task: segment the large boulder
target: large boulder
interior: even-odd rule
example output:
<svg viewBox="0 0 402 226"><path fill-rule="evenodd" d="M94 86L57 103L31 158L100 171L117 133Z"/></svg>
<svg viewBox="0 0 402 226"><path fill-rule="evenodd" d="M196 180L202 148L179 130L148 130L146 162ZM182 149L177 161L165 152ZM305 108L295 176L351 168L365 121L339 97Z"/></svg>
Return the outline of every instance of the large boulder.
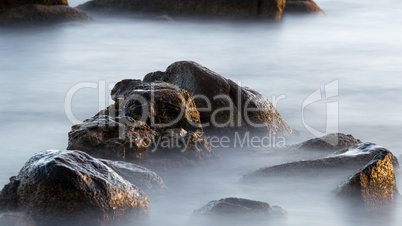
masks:
<svg viewBox="0 0 402 226"><path fill-rule="evenodd" d="M272 206L268 203L238 198L224 198L226 199L214 200L194 212L191 218L191 223L196 224L204 225L207 223L219 223L219 225L244 225L253 221L253 225L260 225L262 222L264 226L268 223L274 223L268 221L274 221L286 219L287 213L280 206Z"/></svg>
<svg viewBox="0 0 402 226"><path fill-rule="evenodd" d="M112 91L112 97L116 102L90 119L78 125L74 125L69 135L69 142L68 149L84 151L94 156L111 159L128 160L149 160L169 158L185 158L190 161L209 159L214 156L207 141L203 137L203 132L198 112L194 102L187 92L166 83L145 83L138 80L124 80L116 84Z"/></svg>
<svg viewBox="0 0 402 226"><path fill-rule="evenodd" d="M147 195L141 190L121 177L109 167L98 160L93 158L85 153L77 151L45 151L36 154L28 160L19 173L0 193L0 211L13 209L29 214L40 225L46 224L51 225L101 225L116 220L121 220L131 217L147 216L150 206Z"/></svg>
<svg viewBox="0 0 402 226"><path fill-rule="evenodd" d="M357 204L362 204L368 207L377 207L390 204L399 194L396 182L393 161L394 156L389 151L385 150L376 155L376 157L353 176L344 184L339 189L337 196L342 198L346 198L347 200L357 202Z"/></svg>
<svg viewBox="0 0 402 226"><path fill-rule="evenodd" d="M105 164L111 168L121 176L128 181L135 185L141 189L146 192L151 191L163 191L167 188L163 181L161 177L154 172L142 166L136 164L125 162L120 161L100 160Z"/></svg>
<svg viewBox="0 0 402 226"><path fill-rule="evenodd" d="M171 64L164 73L160 71L147 74L144 78L144 82L166 82L177 86L187 91L193 98L200 113L200 118L205 131L210 133L214 131L228 135L238 132L254 132L269 136L286 136L291 134L292 130L286 123L278 112L269 100L256 91L246 87L241 87L231 80L227 79L213 71L193 61L182 61Z"/></svg>
<svg viewBox="0 0 402 226"><path fill-rule="evenodd" d="M298 161L262 168L244 175L243 180L245 181L254 180L263 177L284 176L297 176L302 175L315 177L320 175L327 176L336 172L341 172L342 174L355 172L356 171L369 162L380 153L388 150L373 143L365 142L351 147L338 152L330 157L312 160ZM390 155L394 167L400 171L400 166L397 158L391 154Z"/></svg>
<svg viewBox="0 0 402 226"><path fill-rule="evenodd" d="M93 19L83 11L78 9L69 7L67 0L28 0L18 1L10 0L6 0L0 4L0 25L28 24L46 23L47 24L56 24L64 22L75 21L88 21Z"/></svg>
<svg viewBox="0 0 402 226"><path fill-rule="evenodd" d="M286 0L286 4L285 6L284 13L289 14L323 14L323 10L312 0Z"/></svg>
<svg viewBox="0 0 402 226"><path fill-rule="evenodd" d="M121 11L130 12L140 14L151 14L156 15L167 14L171 16L187 16L212 18L217 17L244 18L269 18L280 19L284 8L286 0L202 0L121 0L92 0L77 7L84 10Z"/></svg>

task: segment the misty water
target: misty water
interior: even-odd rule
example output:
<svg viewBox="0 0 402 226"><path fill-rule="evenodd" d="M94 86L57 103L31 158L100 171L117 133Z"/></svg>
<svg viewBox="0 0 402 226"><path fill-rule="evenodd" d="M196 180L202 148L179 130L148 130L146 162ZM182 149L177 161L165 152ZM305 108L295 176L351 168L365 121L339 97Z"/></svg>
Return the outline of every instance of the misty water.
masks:
<svg viewBox="0 0 402 226"><path fill-rule="evenodd" d="M370 0L341 1L315 0L325 12L326 16L287 16L280 22L176 21L172 23L167 21L94 16L95 22L80 24L68 24L47 28L17 29L0 29L0 187L7 183L10 176L16 175L26 160L36 152L49 149L66 149L68 134L73 124L65 114L65 98L71 88L82 83L97 84L101 89L84 88L76 92L72 100L72 110L77 120L83 120L91 117L110 103L108 95L114 83L126 78L141 79L149 72L166 69L171 63L181 60L193 60L245 86L251 87L272 100L282 98L275 106L288 124L302 133L301 141L315 136L306 130L305 123L318 131L325 132L326 116L339 115L339 131L353 135L363 141L371 141L389 149L398 157L402 152L400 142L402 135L401 99L402 71L402 4L395 0L374 1ZM362 225L367 224L400 225L402 221L402 204L397 203L394 208L377 214L361 212L337 202L333 197L332 191L344 180L351 176L335 172L331 176L320 178L287 177L268 179L258 184L243 184L238 181L249 171L298 159L297 156L272 154L267 149L233 154L226 153L221 161L189 169L160 172L170 190L161 194L150 194L152 208L151 225L184 225L194 211L212 200L228 197L239 197L263 201L283 207L288 213L288 225ZM324 86L338 80L340 95L325 99ZM317 89L322 89L323 99L302 109L304 100ZM338 102L340 111L326 112L326 103ZM80 0L70 0L70 5L75 6L86 1Z"/></svg>

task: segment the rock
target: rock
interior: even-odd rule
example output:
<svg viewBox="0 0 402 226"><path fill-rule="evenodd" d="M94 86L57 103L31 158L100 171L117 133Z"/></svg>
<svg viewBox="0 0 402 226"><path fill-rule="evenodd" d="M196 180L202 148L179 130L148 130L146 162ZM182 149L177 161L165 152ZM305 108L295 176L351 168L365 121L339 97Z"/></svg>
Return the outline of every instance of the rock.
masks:
<svg viewBox="0 0 402 226"><path fill-rule="evenodd" d="M277 206L272 206L268 203L250 200L246 199L234 198L227 198L209 202L208 204L198 210L194 211L193 215L191 218L192 223L215 223L219 222L220 224L229 225L243 225L247 222L253 222L253 225L263 222L266 226L267 221L278 220L282 220L286 218L287 214L281 207Z"/></svg>
<svg viewBox="0 0 402 226"><path fill-rule="evenodd" d="M129 12L139 14L149 14L156 15L167 14L171 16L185 16L211 18L265 18L269 18L280 19L285 5L286 0L250 0L246 1L240 0L149 0L145 1L141 0L92 0L77 7L84 10L111 12L109 11Z"/></svg>
<svg viewBox="0 0 402 226"><path fill-rule="evenodd" d="M37 225L35 221L27 214L22 212L6 212L8 213L4 213L0 214L0 225L3 226L35 226Z"/></svg>
<svg viewBox="0 0 402 226"><path fill-rule="evenodd" d="M321 8L312 0L287 0L286 3L284 11L285 14L291 13L296 14L307 14L305 13L312 14L323 14L323 12Z"/></svg>
<svg viewBox="0 0 402 226"><path fill-rule="evenodd" d="M148 214L150 207L147 195L141 190L124 179L115 172L109 167L98 160L93 158L85 153L77 151L45 151L36 154L28 160L15 179L1 191L0 196L9 195L10 191L17 192L12 196L17 198L17 200L11 200L12 206L17 202L17 211L23 212L29 214L40 225L45 223L49 225L73 225L79 223L79 225L99 225L128 218L135 216L139 218ZM12 190L6 188L8 186L13 188Z"/></svg>
<svg viewBox="0 0 402 226"><path fill-rule="evenodd" d="M30 1L26 0L22 1L16 1L6 0L5 4L0 3L0 25L28 24L39 24L37 23L55 24L72 21L89 21L93 19L83 11L78 9L69 7L67 1L68 0L34 0Z"/></svg>
<svg viewBox="0 0 402 226"><path fill-rule="evenodd" d="M154 190L161 191L167 189L167 188L163 181L161 177L154 172L144 167L131 163L124 162L118 161L100 160L105 164L111 168L116 172L122 177L133 184L134 184L141 189L146 192L151 191L156 191Z"/></svg>
<svg viewBox="0 0 402 226"><path fill-rule="evenodd" d="M171 64L166 70L166 72L155 72L147 74L144 78L144 82L166 82L175 85L189 93L194 100L200 115L201 122L205 132L210 133L213 131L222 134L233 134L236 132L247 132L249 131L270 136L286 136L291 134L292 130L285 122L269 100L256 91L246 87L241 87L231 80L227 79L205 67L195 62L189 61L181 61ZM249 109L248 114L243 114L245 108ZM211 103L209 107L208 101ZM206 111L210 107L212 109Z"/></svg>
<svg viewBox="0 0 402 226"><path fill-rule="evenodd" d="M363 204L367 207L376 207L390 204L396 197L399 193L398 192L395 176L393 161L394 156L387 150L385 150L376 155L376 157L353 176L344 184L340 188L337 194L338 197L345 198L350 201L354 201L359 204Z"/></svg>
<svg viewBox="0 0 402 226"><path fill-rule="evenodd" d="M246 181L252 180L263 177L282 176L293 176L306 175L315 177L321 175L326 177L329 173L334 174L334 170L343 173L350 173L354 172L372 160L378 154L388 150L373 143L368 142L354 145L348 149L343 150L335 154L330 157L313 160L299 161L268 167L257 170L244 175L243 180ZM400 166L396 157L391 154L393 166L400 171Z"/></svg>
<svg viewBox="0 0 402 226"><path fill-rule="evenodd" d="M68 0L2 0L2 2L0 4L0 12L3 12L11 9L14 8L26 5L31 5L36 4L48 6L61 5L69 6L68 5Z"/></svg>
<svg viewBox="0 0 402 226"><path fill-rule="evenodd" d="M10 178L10 183L6 185L5 186L1 191L0 194L0 211L5 210L17 210L18 208L18 199L17 190L20 183L20 181L16 180L16 176Z"/></svg>
<svg viewBox="0 0 402 226"><path fill-rule="evenodd" d="M192 161L209 159L215 157L208 143L203 137L203 131L197 109L193 100L185 90L178 89L166 83L144 83L139 80L123 80L114 87L111 94L116 103L96 115L82 124L73 126L69 136L69 144L68 149L84 151L94 156L110 159L127 160L142 160L142 162L159 158L162 162L166 162L165 158L177 159L182 158Z"/></svg>
<svg viewBox="0 0 402 226"><path fill-rule="evenodd" d="M346 149L357 144L362 143L362 141L353 137L352 135L348 135L341 133L332 133L325 136L318 138L311 139L300 144L295 145L290 148L294 151L297 150L295 149L302 151L314 151L323 152L329 154L329 153L333 153L340 150Z"/></svg>

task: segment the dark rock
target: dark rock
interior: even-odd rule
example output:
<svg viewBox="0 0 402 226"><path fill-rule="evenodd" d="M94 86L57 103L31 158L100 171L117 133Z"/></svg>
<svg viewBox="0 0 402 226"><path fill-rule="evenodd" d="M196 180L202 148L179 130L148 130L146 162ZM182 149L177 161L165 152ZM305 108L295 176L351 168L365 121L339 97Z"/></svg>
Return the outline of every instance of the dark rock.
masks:
<svg viewBox="0 0 402 226"><path fill-rule="evenodd" d="M3 226L35 226L37 225L35 221L32 218L32 217L25 213L21 212L8 212L6 213L0 213L0 225Z"/></svg>
<svg viewBox="0 0 402 226"><path fill-rule="evenodd" d="M20 181L16 180L16 177L11 177L10 179L10 183L6 185L5 186L1 191L0 194L0 211L5 210L17 210L18 206L18 199L17 190L20 183Z"/></svg>
<svg viewBox="0 0 402 226"><path fill-rule="evenodd" d="M327 153L333 153L340 150L346 149L357 144L362 143L362 141L353 137L352 135L348 135L341 133L332 133L325 136L318 138L311 139L300 144L291 147L293 150L298 149L304 151L315 151Z"/></svg>
<svg viewBox="0 0 402 226"><path fill-rule="evenodd" d="M154 172L144 167L131 163L124 162L118 161L100 160L105 164L111 168L121 176L125 179L138 187L146 192L151 191L156 191L154 190L163 191L167 188L163 181L161 177Z"/></svg>
<svg viewBox="0 0 402 226"><path fill-rule="evenodd" d="M74 149L84 151L94 156L111 159L130 160L143 160L143 161L168 158L184 158L190 161L194 161L213 158L214 156L207 141L203 137L203 132L198 112L192 99L186 91L174 87L166 83L144 83L139 80L123 80L114 87L111 94L115 104L100 112L92 118L79 125L74 125L69 135L69 144L68 149Z"/></svg>
<svg viewBox="0 0 402 226"><path fill-rule="evenodd" d="M355 201L359 204L363 204L367 207L376 207L390 204L396 197L399 193L398 192L395 176L393 161L394 156L388 150L384 150L377 155L373 160L366 165L357 173L348 180L345 184L341 186L337 195L338 197L345 198L350 201Z"/></svg>
<svg viewBox="0 0 402 226"><path fill-rule="evenodd" d="M15 186L18 181L17 189L11 190L17 193L12 196L18 198L17 203L17 210L31 215L36 222L40 225L46 224L51 225L73 225L77 223L80 225L98 225L113 221L135 216L138 217L147 215L149 211L150 206L147 195L141 190L124 179L115 172L109 167L98 160L93 158L85 153L77 151L46 151L35 154L23 167L14 181L5 187L1 193L9 191L8 186Z"/></svg>
<svg viewBox="0 0 402 226"><path fill-rule="evenodd" d="M165 72L155 72L145 75L144 82L166 82L177 86L187 91L194 99L196 106L200 113L200 117L205 132L217 131L225 134L237 132L245 132L249 131L274 136L284 136L292 134L292 130L285 122L269 100L256 91L246 87L241 87L231 80L227 79L205 67L195 62L189 61L182 61L171 64ZM206 99L211 103L211 110L204 110L209 108ZM245 108L250 109L247 114L243 114Z"/></svg>
<svg viewBox="0 0 402 226"><path fill-rule="evenodd" d="M330 173L334 173L334 170L344 173L351 173L356 171L369 162L380 153L388 150L373 143L366 142L366 143L357 144L330 157L313 160L300 161L292 162L260 169L246 174L243 178L244 181L252 180L263 177L278 176L293 176L302 175L317 176L321 175L326 176ZM391 154L393 166L400 171L400 166L396 157Z"/></svg>
<svg viewBox="0 0 402 226"><path fill-rule="evenodd" d="M286 218L287 214L281 207L277 206L272 206L268 203L244 199L236 198L224 198L226 199L217 200L209 202L208 204L198 210L194 211L191 221L195 223L212 223L217 221L221 224L228 225L243 225L247 222L253 222L253 225L257 224L262 222L267 223L267 221L276 220L282 220Z"/></svg>
<svg viewBox="0 0 402 226"><path fill-rule="evenodd" d="M36 4L48 6L61 5L69 6L68 5L68 0L2 0L0 4L0 13L11 9L14 8L26 5L31 5Z"/></svg>
<svg viewBox="0 0 402 226"><path fill-rule="evenodd" d="M312 0L287 0L286 3L284 11L285 14L291 13L294 14L307 14L305 13L312 14L323 14L323 12L321 8Z"/></svg>
<svg viewBox="0 0 402 226"><path fill-rule="evenodd" d="M246 1L242 0L93 0L78 6L80 9L87 10L113 12L119 11L136 13L139 14L151 14L156 15L167 14L171 16L186 16L199 17L214 18L219 17L228 18L269 18L280 19L284 8L286 0L250 0Z"/></svg>
<svg viewBox="0 0 402 226"><path fill-rule="evenodd" d="M4 4L0 3L0 7L3 6L0 11L0 25L29 24L56 24L65 22L78 21L86 21L93 20L84 11L74 8L69 7L66 0L53 0L55 1L47 0L17 1L13 1L7 0Z"/></svg>

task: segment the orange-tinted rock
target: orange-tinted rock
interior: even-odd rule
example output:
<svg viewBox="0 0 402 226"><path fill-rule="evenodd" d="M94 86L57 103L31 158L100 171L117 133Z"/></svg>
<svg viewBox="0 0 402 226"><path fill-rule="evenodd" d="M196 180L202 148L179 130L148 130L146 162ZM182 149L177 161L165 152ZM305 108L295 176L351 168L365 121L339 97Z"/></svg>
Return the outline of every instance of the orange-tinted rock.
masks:
<svg viewBox="0 0 402 226"><path fill-rule="evenodd" d="M345 184L341 186L340 190L337 196L343 198L363 204L367 207L376 207L390 204L396 197L399 194L396 182L394 168L392 161L393 156L389 151L384 151L378 155L345 183Z"/></svg>

